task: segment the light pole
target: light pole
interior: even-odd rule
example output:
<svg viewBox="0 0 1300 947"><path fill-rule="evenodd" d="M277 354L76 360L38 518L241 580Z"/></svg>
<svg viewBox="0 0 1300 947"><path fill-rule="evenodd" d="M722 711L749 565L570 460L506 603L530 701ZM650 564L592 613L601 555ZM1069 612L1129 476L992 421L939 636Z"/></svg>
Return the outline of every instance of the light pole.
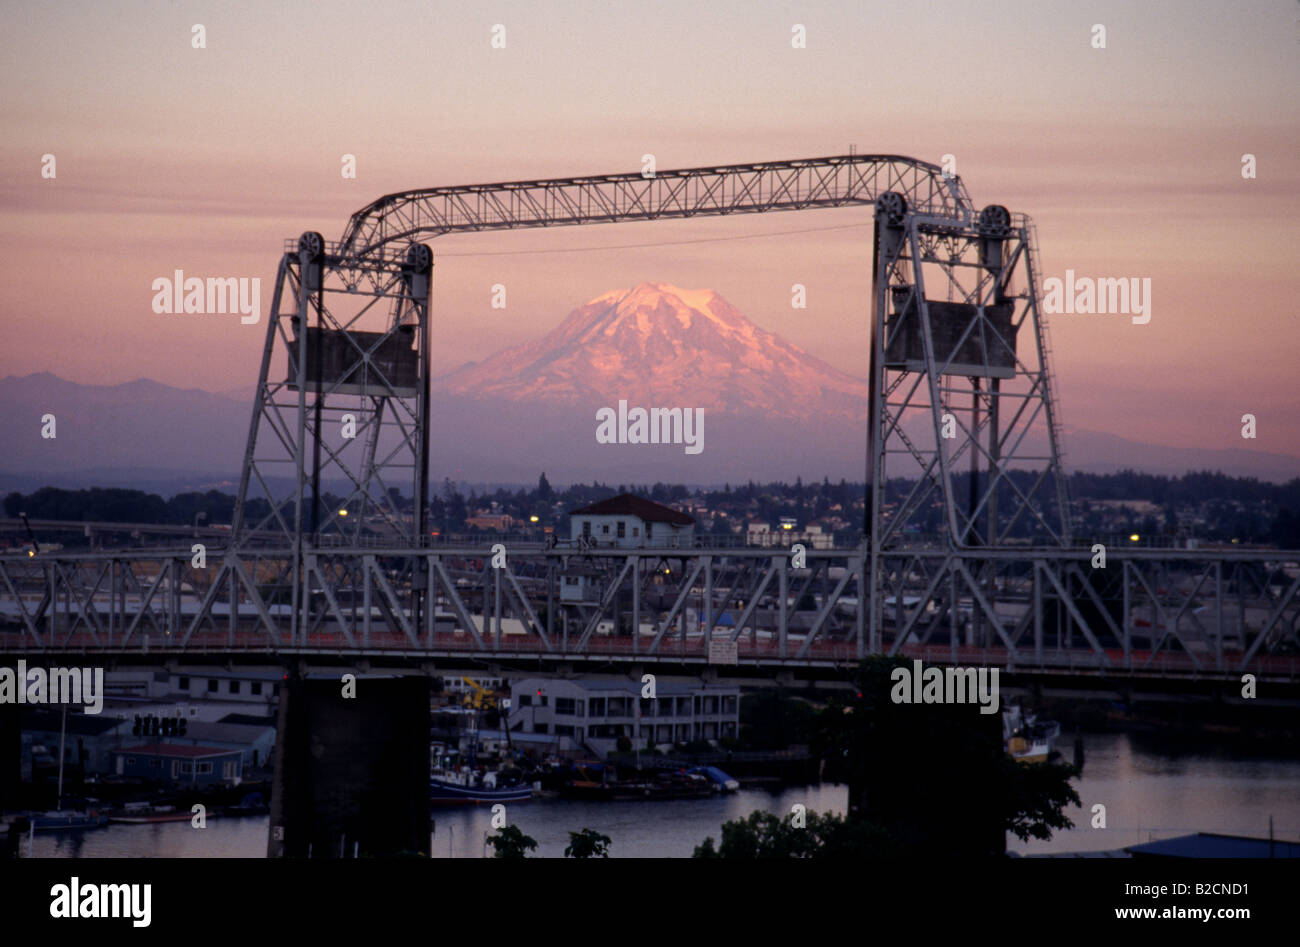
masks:
<svg viewBox="0 0 1300 947"><path fill-rule="evenodd" d="M196 513L193 522L195 537L197 540L198 536L198 525L200 520L207 521L208 515L206 512L201 511Z"/></svg>

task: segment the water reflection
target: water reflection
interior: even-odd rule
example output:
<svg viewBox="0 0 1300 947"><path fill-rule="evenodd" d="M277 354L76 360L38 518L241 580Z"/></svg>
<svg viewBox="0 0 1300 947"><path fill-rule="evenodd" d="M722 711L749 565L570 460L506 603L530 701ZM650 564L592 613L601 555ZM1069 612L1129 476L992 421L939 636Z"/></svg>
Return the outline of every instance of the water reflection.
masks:
<svg viewBox="0 0 1300 947"><path fill-rule="evenodd" d="M1008 850L1023 853L1111 850L1142 842L1201 831L1267 837L1269 815L1273 816L1277 839L1300 841L1300 761L1246 758L1226 750L1171 756L1150 737L1133 738L1120 734L1085 735L1086 769L1076 785L1083 807L1067 810L1076 828L1056 833L1051 840L1022 842L1009 835ZM590 802L567 800L537 800L509 806L506 817L538 842L535 857L562 857L571 832L589 828L611 837L610 857L688 857L707 835L719 840L721 823L763 809L784 816L796 803L818 812L844 812L848 791L841 785L746 790L723 797L645 802ZM265 857L269 819L263 817L211 818L206 829L195 829L187 822L111 826L86 832L36 834L36 857ZM493 831L491 807L435 809L434 857L479 858L491 854L483 839ZM1093 805L1106 806L1106 829L1091 828ZM1069 760L1069 739L1058 747Z"/></svg>

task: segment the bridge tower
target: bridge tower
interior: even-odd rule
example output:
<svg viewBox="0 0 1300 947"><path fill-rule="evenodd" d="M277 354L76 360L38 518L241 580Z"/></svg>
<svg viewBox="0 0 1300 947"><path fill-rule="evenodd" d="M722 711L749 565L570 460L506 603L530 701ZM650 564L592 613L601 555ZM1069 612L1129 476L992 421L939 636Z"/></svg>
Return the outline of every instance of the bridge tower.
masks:
<svg viewBox="0 0 1300 947"><path fill-rule="evenodd" d="M964 215L938 215L910 208L904 195L891 191L878 197L874 225L872 333L870 355L866 520L871 562L870 640L879 645L887 577L881 556L924 543L942 545L955 553L997 549L1010 544L1069 547L1071 535L1058 412L1049 364L1050 344L1040 302L1040 275L1034 226L1028 218L995 204ZM968 592L977 600L995 598L994 563L949 557L948 584L933 576L926 598L950 606ZM981 610L971 606L972 619L978 627ZM895 584L900 609L902 581Z"/></svg>
<svg viewBox="0 0 1300 947"><path fill-rule="evenodd" d="M324 608L341 605L330 591L346 586L357 566L356 557L341 557L325 567L316 552L365 546L417 547L425 528L429 455L429 302L433 257L427 243L380 248L361 257L351 255L313 231L286 245L278 269L234 518L232 546L244 548L266 545L293 548L292 573L278 577L286 603L292 602L291 634L305 633ZM418 610L418 583L412 583L412 610ZM320 608L312 604L313 591L325 594Z"/></svg>

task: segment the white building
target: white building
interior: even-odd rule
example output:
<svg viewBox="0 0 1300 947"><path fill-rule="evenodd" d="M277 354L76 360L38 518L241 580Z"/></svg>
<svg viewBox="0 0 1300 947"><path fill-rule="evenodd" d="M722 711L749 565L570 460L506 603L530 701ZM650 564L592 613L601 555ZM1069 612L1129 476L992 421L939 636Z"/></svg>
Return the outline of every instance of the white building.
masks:
<svg viewBox="0 0 1300 947"><path fill-rule="evenodd" d="M617 749L619 738L626 738L642 750L650 743L667 750L676 744L738 737L740 690L738 685L697 681L658 681L655 698L641 698L642 683L623 679L601 680L579 680L528 678L511 683L512 703L507 720L512 733L552 736L551 750L562 754L584 755L588 750L602 757Z"/></svg>
<svg viewBox="0 0 1300 947"><path fill-rule="evenodd" d="M657 548L691 548L694 544L695 519L689 515L646 499L625 493L573 511L570 515L571 540L585 539L598 545L628 548L650 547Z"/></svg>

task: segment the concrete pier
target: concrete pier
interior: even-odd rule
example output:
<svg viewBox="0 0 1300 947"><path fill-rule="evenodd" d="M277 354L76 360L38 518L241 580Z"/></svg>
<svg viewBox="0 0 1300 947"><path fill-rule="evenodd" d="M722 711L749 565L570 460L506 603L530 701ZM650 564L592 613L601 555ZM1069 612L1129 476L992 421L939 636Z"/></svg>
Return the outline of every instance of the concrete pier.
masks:
<svg viewBox="0 0 1300 947"><path fill-rule="evenodd" d="M0 703L0 810L16 807L20 791L22 758L21 739L21 708L18 704L8 703Z"/></svg>
<svg viewBox="0 0 1300 947"><path fill-rule="evenodd" d="M330 858L428 852L430 823L429 782L429 710L430 686L428 678L357 678L354 697L344 697L341 677L302 679L292 676L281 685L268 849L269 857Z"/></svg>

